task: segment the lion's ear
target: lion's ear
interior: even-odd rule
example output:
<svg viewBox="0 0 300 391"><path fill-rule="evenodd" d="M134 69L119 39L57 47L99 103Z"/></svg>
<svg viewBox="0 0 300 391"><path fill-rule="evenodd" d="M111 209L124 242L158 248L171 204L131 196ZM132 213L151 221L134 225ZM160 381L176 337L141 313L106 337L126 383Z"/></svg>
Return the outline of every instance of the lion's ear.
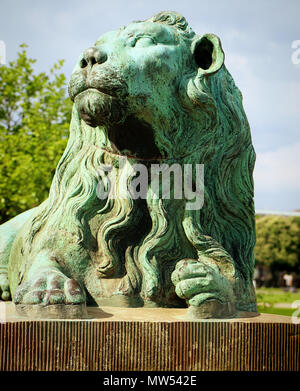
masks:
<svg viewBox="0 0 300 391"><path fill-rule="evenodd" d="M194 58L199 68L199 73L207 74L211 74L217 72L222 66L224 62L224 52L223 52L220 40L216 35L212 34L205 34L201 37L197 36L193 42L191 48Z"/></svg>

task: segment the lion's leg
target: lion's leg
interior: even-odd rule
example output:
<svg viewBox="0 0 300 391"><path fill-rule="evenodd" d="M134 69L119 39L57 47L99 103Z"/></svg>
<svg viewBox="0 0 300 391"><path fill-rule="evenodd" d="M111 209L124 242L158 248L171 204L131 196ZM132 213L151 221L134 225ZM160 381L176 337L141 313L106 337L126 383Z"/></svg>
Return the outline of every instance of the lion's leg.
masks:
<svg viewBox="0 0 300 391"><path fill-rule="evenodd" d="M236 314L236 302L234 288L236 272L232 258L221 245L211 238L203 235L198 235L197 239L197 243L194 243L198 253L198 259L184 259L178 262L174 271L171 277L175 287L176 294L181 298L185 299L190 308L190 313L200 317L218 317L222 318L226 317L230 317Z"/></svg>
<svg viewBox="0 0 300 391"><path fill-rule="evenodd" d="M0 226L0 299L5 300L10 300L11 296L10 291L8 277L8 265L9 257L12 245L17 234L24 224L32 215L35 209L34 208L19 215L5 223Z"/></svg>
<svg viewBox="0 0 300 391"><path fill-rule="evenodd" d="M57 304L81 304L85 303L86 299L85 291L77 281L71 278L68 278L63 272L60 266L53 257L52 257L45 251L37 255L24 279L14 292L13 301L17 304L25 304L29 305L40 304L46 305Z"/></svg>

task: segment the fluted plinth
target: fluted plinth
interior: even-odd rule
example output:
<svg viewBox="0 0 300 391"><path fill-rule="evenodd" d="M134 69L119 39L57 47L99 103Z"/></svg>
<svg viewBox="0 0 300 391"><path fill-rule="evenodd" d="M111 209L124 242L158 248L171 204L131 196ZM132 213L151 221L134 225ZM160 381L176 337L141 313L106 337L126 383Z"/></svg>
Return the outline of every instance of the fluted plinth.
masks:
<svg viewBox="0 0 300 391"><path fill-rule="evenodd" d="M186 320L186 310L181 309L137 308L132 309L111 307L105 307L101 310L94 308L88 308L89 319L79 320L33 320L22 318L16 314L12 303L6 304L1 303L0 344L1 348L0 359L0 370L108 370L217 370L300 370L300 324L293 324L290 317L262 314L258 316L226 320Z"/></svg>

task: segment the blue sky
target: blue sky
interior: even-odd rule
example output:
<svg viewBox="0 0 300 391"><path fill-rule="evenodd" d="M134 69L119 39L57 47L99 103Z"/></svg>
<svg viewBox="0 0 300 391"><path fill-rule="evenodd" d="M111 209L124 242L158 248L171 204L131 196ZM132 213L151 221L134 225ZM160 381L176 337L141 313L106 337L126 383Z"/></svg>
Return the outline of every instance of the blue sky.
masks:
<svg viewBox="0 0 300 391"><path fill-rule="evenodd" d="M216 0L212 1L176 0L87 0L83 1L73 0L0 0L0 39L6 43L6 61L15 59L19 44L28 43L30 56L38 59L36 66L37 71L47 71L59 59L66 59L63 70L69 78L79 53L94 43L97 37L106 32L127 24L134 20L143 20L158 12L165 10L174 10L184 15L196 33L200 34L208 32L217 34L221 39L225 55L225 63L244 96L244 106L251 126L253 142L257 155L255 174L255 203L258 210L288 210L300 209L300 64L296 65L292 61L292 43L300 38L300 0Z"/></svg>

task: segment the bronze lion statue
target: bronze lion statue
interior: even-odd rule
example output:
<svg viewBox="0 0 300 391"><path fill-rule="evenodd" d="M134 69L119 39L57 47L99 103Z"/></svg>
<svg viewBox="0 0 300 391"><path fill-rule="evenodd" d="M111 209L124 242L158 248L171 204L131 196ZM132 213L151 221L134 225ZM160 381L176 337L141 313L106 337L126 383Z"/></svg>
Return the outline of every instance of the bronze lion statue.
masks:
<svg viewBox="0 0 300 391"><path fill-rule="evenodd" d="M255 220L253 197L253 171L255 159L248 122L243 109L241 94L224 64L224 55L219 38L212 34L196 35L182 16L174 12L162 12L144 21L138 21L103 35L81 55L71 77L69 88L70 98L74 101L69 141L57 167L48 198L38 207L18 216L0 227L0 294L3 300L9 300L11 296L16 305L48 306L89 304L124 306L188 307L200 317L224 317L235 316L241 311L256 311L256 300L252 281L254 264ZM175 197L172 190L177 175L170 175L171 197L156 196L150 184L143 186L142 197L133 197L125 186L119 186L123 173L127 172L126 183L132 183L137 177L137 166L150 171L151 166L192 167L193 174L198 164L204 165L204 204L197 208L191 206L189 196ZM114 188L114 198L107 195L108 185ZM109 174L114 176L114 183L107 181ZM190 184L195 191L194 175ZM103 167L111 168L103 175Z"/></svg>

